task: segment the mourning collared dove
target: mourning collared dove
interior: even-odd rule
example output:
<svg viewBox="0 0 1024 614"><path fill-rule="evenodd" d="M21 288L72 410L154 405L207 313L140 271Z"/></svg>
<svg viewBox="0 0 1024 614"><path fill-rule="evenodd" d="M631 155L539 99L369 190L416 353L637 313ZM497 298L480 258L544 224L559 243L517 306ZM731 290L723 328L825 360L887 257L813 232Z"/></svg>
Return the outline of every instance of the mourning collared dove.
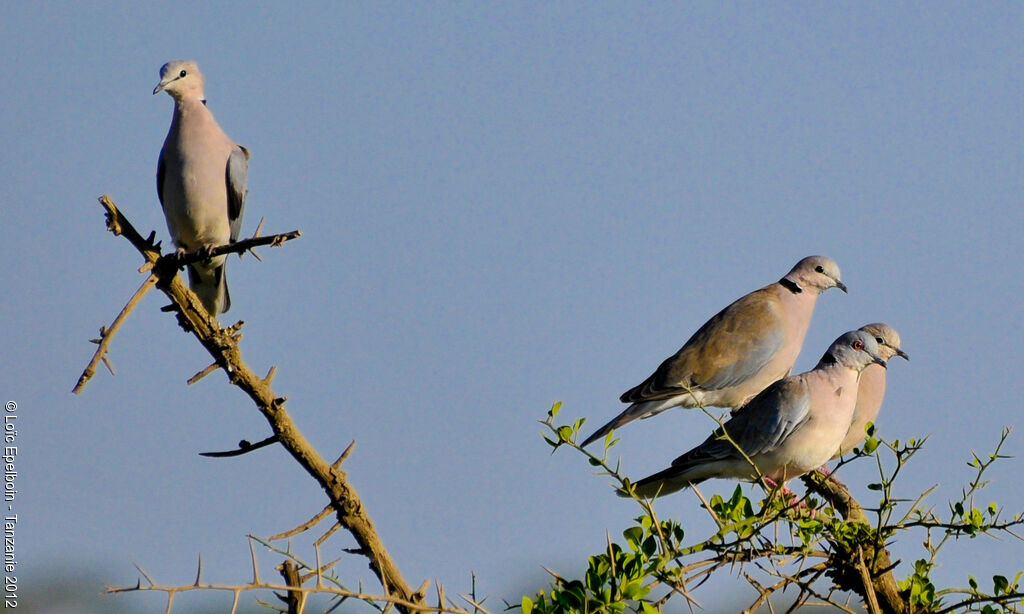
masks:
<svg viewBox="0 0 1024 614"><path fill-rule="evenodd" d="M828 288L837 287L846 292L847 288L840 280L840 269L834 261L824 256L810 256L801 260L779 281L754 291L735 301L706 322L675 354L664 361L650 377L621 396L620 401L632 404L625 410L586 439L582 445L586 446L612 430L639 418L646 418L676 406L688 407L711 406L738 408L775 381L789 374L799 353L811 321L817 297Z"/></svg>
<svg viewBox="0 0 1024 614"><path fill-rule="evenodd" d="M870 364L886 365L874 336L862 331L851 331L841 336L833 343L814 369L776 381L744 406L701 444L673 461L671 467L634 483L636 495L649 498L674 492L710 478L757 479L758 473L778 484L813 470L831 458L848 431L856 403L858 378L862 370Z"/></svg>
<svg viewBox="0 0 1024 614"><path fill-rule="evenodd" d="M832 458L848 453L865 439L867 422L874 422L879 413L885 393L887 369L873 363L867 366L861 374L858 386L858 394L852 422L844 440ZM879 354L887 362L895 355L909 361L909 355L902 350L900 336L892 327L884 323L872 323L858 329L873 336L879 347Z"/></svg>
<svg viewBox="0 0 1024 614"><path fill-rule="evenodd" d="M160 72L161 80L152 92L166 91L174 100L175 106L171 124L160 154L157 175L157 189L171 237L179 253L205 249L236 241L239 236L247 191L246 185L249 153L245 148L234 143L222 130L207 107L203 89L203 78L194 61L174 60L163 65ZM230 303L226 277L226 254L188 265L189 284L212 316L228 311Z"/></svg>

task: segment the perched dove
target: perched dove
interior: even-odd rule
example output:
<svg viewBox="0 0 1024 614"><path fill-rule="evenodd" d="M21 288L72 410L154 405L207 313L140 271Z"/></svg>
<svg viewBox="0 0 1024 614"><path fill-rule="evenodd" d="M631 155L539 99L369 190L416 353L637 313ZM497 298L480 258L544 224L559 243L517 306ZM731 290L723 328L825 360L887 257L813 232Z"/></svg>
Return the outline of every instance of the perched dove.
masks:
<svg viewBox="0 0 1024 614"><path fill-rule="evenodd" d="M886 369L874 364L866 367L861 374L858 386L858 394L852 423L843 442L832 458L848 453L865 439L865 429L868 422L874 422L880 411L886 387ZM887 362L895 355L909 361L909 355L902 350L899 334L890 326L884 323L872 323L858 329L873 336L879 347L879 355Z"/></svg>
<svg viewBox="0 0 1024 614"><path fill-rule="evenodd" d="M846 292L847 288L840 280L840 269L834 261L824 256L810 256L801 260L779 281L754 291L735 301L706 322L675 354L664 361L650 377L621 396L620 401L632 404L611 421L600 428L583 442L584 446L602 437L608 432L639 418L646 418L673 407L712 406L738 408L775 381L789 374L798 355L810 324L818 295L829 288L837 287Z"/></svg>
<svg viewBox="0 0 1024 614"><path fill-rule="evenodd" d="M222 130L207 107L203 89L203 78L194 61L175 60L165 64L160 71L161 78L153 93L165 91L174 99L175 105L171 124L160 155L157 174L157 188L171 237L179 253L211 248L237 240L240 232L245 200L249 152L232 141ZM225 271L226 255L187 265L190 286L213 317L229 310L230 302Z"/></svg>
<svg viewBox="0 0 1024 614"><path fill-rule="evenodd" d="M637 496L650 498L671 493L710 478L756 479L753 462L763 476L778 484L817 468L832 457L848 431L856 403L858 378L862 369L871 364L886 365L874 336L862 331L851 331L837 338L813 370L776 381L733 415L722 427L732 440L722 437L721 427L701 444L673 461L670 467L635 483Z"/></svg>

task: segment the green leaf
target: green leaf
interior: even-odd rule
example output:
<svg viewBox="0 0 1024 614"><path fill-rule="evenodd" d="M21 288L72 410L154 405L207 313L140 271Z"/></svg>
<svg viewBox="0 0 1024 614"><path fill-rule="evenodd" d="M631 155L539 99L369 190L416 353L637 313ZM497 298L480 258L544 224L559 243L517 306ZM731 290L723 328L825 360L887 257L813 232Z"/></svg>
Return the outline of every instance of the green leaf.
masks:
<svg viewBox="0 0 1024 614"><path fill-rule="evenodd" d="M572 434L572 428L566 425L564 425L557 428L557 433L559 438L561 442L566 443L570 441Z"/></svg>
<svg viewBox="0 0 1024 614"><path fill-rule="evenodd" d="M642 551L648 558L653 556L657 550L657 541L654 535L650 535L643 541L642 546Z"/></svg>
<svg viewBox="0 0 1024 614"><path fill-rule="evenodd" d="M559 411L560 411L562 403L559 401L554 403L548 413L548 416L552 418L556 416Z"/></svg>
<svg viewBox="0 0 1024 614"><path fill-rule="evenodd" d="M868 437L865 442L863 449L863 454L871 454L879 447L879 442L876 438L872 437Z"/></svg>
<svg viewBox="0 0 1024 614"><path fill-rule="evenodd" d="M622 534L634 552L638 551L640 542L643 537L643 528L634 526L627 529Z"/></svg>
<svg viewBox="0 0 1024 614"><path fill-rule="evenodd" d="M994 590L994 594L998 596L1003 593L1008 592L1009 583L1006 577L999 575L994 575L993 578Z"/></svg>
<svg viewBox="0 0 1024 614"><path fill-rule="evenodd" d="M524 596L521 602L521 606L522 614L531 614L534 604L532 600L529 596Z"/></svg>
<svg viewBox="0 0 1024 614"><path fill-rule="evenodd" d="M621 591L624 598L634 600L639 599L646 595L651 590L642 584L643 581L635 580L624 584L621 588Z"/></svg>
<svg viewBox="0 0 1024 614"><path fill-rule="evenodd" d="M660 614L659 610L649 603L647 602L641 602L641 607L644 614Z"/></svg>

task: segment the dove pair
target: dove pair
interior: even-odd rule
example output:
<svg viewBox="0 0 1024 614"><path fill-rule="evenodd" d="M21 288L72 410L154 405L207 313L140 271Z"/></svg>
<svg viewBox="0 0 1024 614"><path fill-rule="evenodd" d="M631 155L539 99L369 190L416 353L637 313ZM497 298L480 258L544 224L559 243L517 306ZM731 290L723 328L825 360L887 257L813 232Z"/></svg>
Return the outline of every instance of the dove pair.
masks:
<svg viewBox="0 0 1024 614"><path fill-rule="evenodd" d="M203 77L194 61L176 60L164 64L160 72L160 80L152 94L165 91L174 99L174 110L170 127L159 157L157 176L157 190L170 234L179 255L201 249L208 251L217 246L236 241L239 237L247 192L248 150L232 141L222 130L206 105ZM226 254L187 265L190 286L212 317L229 310L231 302L226 279Z"/></svg>
<svg viewBox="0 0 1024 614"><path fill-rule="evenodd" d="M852 449L864 438L866 424L877 417L884 396L886 363L894 354L906 358L895 330L880 322L843 334L829 348L814 369L797 375L789 375L805 338L819 294L833 287L846 291L837 263L825 256L810 256L797 263L781 280L743 296L710 319L674 355L665 360L649 378L620 396L629 407L582 442L585 446L633 420L650 417L673 407L729 407L735 415L700 445L676 459L670 467L635 483L637 496L649 497L671 493L709 478L755 479L760 475L779 483L807 472Z"/></svg>

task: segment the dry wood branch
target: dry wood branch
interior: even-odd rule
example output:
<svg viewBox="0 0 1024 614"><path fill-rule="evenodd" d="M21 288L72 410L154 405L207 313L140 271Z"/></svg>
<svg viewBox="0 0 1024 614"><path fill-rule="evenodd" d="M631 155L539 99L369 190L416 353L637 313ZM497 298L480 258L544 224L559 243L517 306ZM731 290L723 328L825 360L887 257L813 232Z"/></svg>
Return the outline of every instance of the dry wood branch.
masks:
<svg viewBox="0 0 1024 614"><path fill-rule="evenodd" d="M877 598L875 594L869 571L864 558L863 548L858 546L857 550L858 558L856 565L861 573L862 582L865 588L867 605L871 614L880 614L880 609Z"/></svg>
<svg viewBox="0 0 1024 614"><path fill-rule="evenodd" d="M197 382L206 376L218 369L220 367L216 363L212 363L212 364L208 366L188 379L186 383L189 385L191 385Z"/></svg>
<svg viewBox="0 0 1024 614"><path fill-rule="evenodd" d="M220 458L237 456L245 454L270 445L278 441L277 435L272 435L258 442L252 443L247 440L241 440L238 444L238 448L234 450L214 452L203 452L199 454L203 456L215 458Z"/></svg>
<svg viewBox="0 0 1024 614"><path fill-rule="evenodd" d="M202 249L181 255L172 252L162 257L179 268L189 264L205 260L217 256L234 253L241 254L258 246L269 245L273 247L280 246L285 242L302 236L299 230L262 237L253 237L232 243L216 246L211 249Z"/></svg>
<svg viewBox="0 0 1024 614"><path fill-rule="evenodd" d="M155 264L153 274L158 277L157 286L172 302L176 309L179 323L207 349L216 364L222 368L232 383L248 395L265 418L281 444L306 471L320 484L334 507L338 522L352 534L364 555L369 559L369 566L384 587L387 601L406 613L426 608L423 596L415 593L406 582L379 537L357 493L348 481L346 473L333 467L322 458L299 430L284 407L284 398L274 393L265 379L256 375L242 359L235 331L221 329L177 274L177 269L192 258L200 259L196 253L182 258L161 257L159 249L151 239L144 240L108 197L104 196L99 199L107 214L107 227L113 232L128 239L149 263ZM247 240L230 245L219 246L205 256L239 252L255 245L275 244L300 235L296 232Z"/></svg>
<svg viewBox="0 0 1024 614"><path fill-rule="evenodd" d="M314 546L318 548L337 531L341 526L337 523L333 523L323 535L314 542Z"/></svg>
<svg viewBox="0 0 1024 614"><path fill-rule="evenodd" d="M854 591L877 612L884 614L906 614L911 610L901 595L892 571L895 566L891 561L889 552L881 543L865 546L861 552L851 550L850 545L837 541L831 541L836 552L832 559L833 570L829 574L841 588ZM816 472L812 472L801 477L806 486L823 497L846 521L870 525L862 508L842 483L832 477ZM869 583L864 582L864 578L870 579Z"/></svg>
<svg viewBox="0 0 1024 614"><path fill-rule="evenodd" d="M141 299L156 283L158 278L155 274L150 274L121 311L109 328L101 328L101 335L99 339L93 340L99 347L81 375L72 392L78 395L83 390L85 385L95 373L98 362L102 360L113 374L113 369L107 358L107 354L110 343L123 322Z"/></svg>
<svg viewBox="0 0 1024 614"><path fill-rule="evenodd" d="M329 504L322 511L318 513L309 520L299 525L293 529L268 537L266 541L274 541L294 536L308 530L317 524L332 511L333 506Z"/></svg>
<svg viewBox="0 0 1024 614"><path fill-rule="evenodd" d="M354 439L346 448L339 457L339 458L332 463L331 466L337 469L341 466L351 453L354 449L356 442Z"/></svg>
<svg viewBox="0 0 1024 614"><path fill-rule="evenodd" d="M349 590L333 586L293 586L279 583L265 582L256 582L248 584L231 584L205 583L198 585L163 586L158 584L146 585L139 584L127 587L117 587L107 586L104 592L112 594L141 591L149 591L164 592L171 596L191 591L224 591L239 594L243 592L263 590L301 593L307 595L321 593L373 603L382 603L394 606L403 611L416 611L424 613L467 614L490 614L478 601L468 596L458 595L476 609L472 610L456 606L449 598L446 606L437 606L424 602L410 602L393 595L379 595Z"/></svg>
<svg viewBox="0 0 1024 614"><path fill-rule="evenodd" d="M285 595L277 595L287 606L287 610L288 614L299 614L303 611L306 594L301 591L297 591L290 587L289 589ZM277 567L285 581L287 586L292 587L297 587L302 585L298 568L291 560L285 560L282 564Z"/></svg>
<svg viewBox="0 0 1024 614"><path fill-rule="evenodd" d="M123 236L133 244L143 256L145 261L138 271L143 272L153 271L124 307L110 327L101 329L101 337L95 341L99 347L80 377L72 391L79 395L94 374L97 364L102 360L113 373L107 354L114 335L141 299L154 284L165 283L176 276L176 272L184 265L206 259L212 256L229 253L241 253L256 246L265 245L277 246L302 235L298 230L266 237L255 237L227 245L218 246L210 250L201 250L189 254L179 255L175 253L161 256L160 243L155 241L155 232L144 238L118 209L109 197L105 195L98 198L106 213L107 229L116 235ZM197 298L192 303L188 303L193 310L198 303ZM208 373L204 371L196 376L193 381Z"/></svg>

